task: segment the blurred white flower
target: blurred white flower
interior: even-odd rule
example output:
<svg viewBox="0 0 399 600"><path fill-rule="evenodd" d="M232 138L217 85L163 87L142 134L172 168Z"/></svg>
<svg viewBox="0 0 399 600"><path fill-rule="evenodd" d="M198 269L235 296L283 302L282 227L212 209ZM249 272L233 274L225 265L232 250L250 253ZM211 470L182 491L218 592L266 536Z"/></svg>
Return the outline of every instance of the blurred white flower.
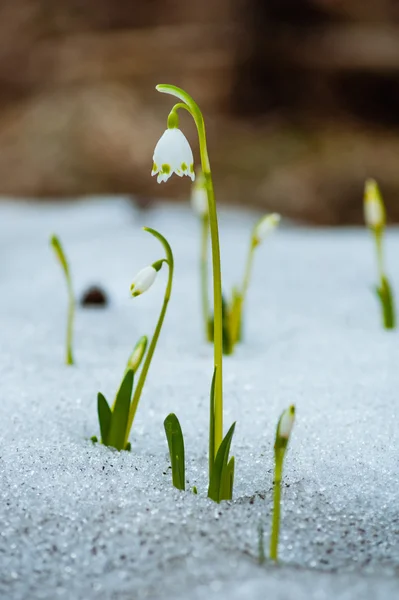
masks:
<svg viewBox="0 0 399 600"><path fill-rule="evenodd" d="M279 422L278 435L280 437L288 440L292 430L294 422L295 416L295 408L292 404L289 408L284 411Z"/></svg>
<svg viewBox="0 0 399 600"><path fill-rule="evenodd" d="M258 244L264 240L268 235L274 231L279 224L281 219L280 214L276 213L272 213L263 217L257 224L254 229L253 238L255 243Z"/></svg>
<svg viewBox="0 0 399 600"><path fill-rule="evenodd" d="M157 275L157 270L152 266L148 266L138 272L131 285L130 289L132 296L135 297L141 294L146 291L151 287L155 280Z"/></svg>
<svg viewBox="0 0 399 600"><path fill-rule="evenodd" d="M367 226L372 229L380 229L384 227L386 218L384 204L377 184L375 180L370 179L366 181L364 197L364 217Z"/></svg>
<svg viewBox="0 0 399 600"><path fill-rule="evenodd" d="M208 213L208 199L205 182L205 179L201 171L197 176L195 182L192 187L191 196L191 203L193 210L201 217L205 217Z"/></svg>
<svg viewBox="0 0 399 600"><path fill-rule="evenodd" d="M190 145L188 141L180 129L174 127L166 130L158 142L154 150L152 176L157 175L157 182L167 181L174 172L181 177L184 175L190 176L193 182L195 178L193 154Z"/></svg>

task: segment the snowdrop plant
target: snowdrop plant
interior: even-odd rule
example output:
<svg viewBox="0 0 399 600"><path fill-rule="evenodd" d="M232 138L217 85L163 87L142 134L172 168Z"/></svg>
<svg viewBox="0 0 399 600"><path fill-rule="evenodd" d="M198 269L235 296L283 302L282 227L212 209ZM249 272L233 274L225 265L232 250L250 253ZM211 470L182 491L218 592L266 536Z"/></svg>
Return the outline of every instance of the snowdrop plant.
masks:
<svg viewBox="0 0 399 600"><path fill-rule="evenodd" d="M67 365L72 365L74 362L72 345L73 347L73 329L75 309L75 302L69 266L66 256L60 241L56 235L52 235L50 239L50 244L53 249L65 276L67 286L68 296L67 332L66 335L66 354L65 361Z"/></svg>
<svg viewBox="0 0 399 600"><path fill-rule="evenodd" d="M212 494L211 483L216 476L218 469L213 470L216 463L221 465L221 469L227 472L228 468L224 460L218 462L218 453L226 439L223 439L223 335L222 290L219 238L217 210L210 164L207 147L207 143L204 119L200 108L187 92L175 86L166 84L161 84L156 86L157 91L174 96L179 100L172 108L167 119L167 128L154 149L152 176L156 174L158 183L165 181L174 173L181 177L185 175L190 177L193 182L195 178L193 154L189 142L179 128L179 110L186 110L193 119L197 130L202 174L203 178L202 188L206 191L207 201L207 208L211 241L212 259L214 322L214 375L212 387L210 404L211 408L209 446L209 470L210 488ZM230 469L234 469L234 460L229 462ZM235 430L233 426L226 437ZM222 474L222 480L226 479L228 475ZM230 448L232 433L227 447ZM228 477L232 483L234 477Z"/></svg>
<svg viewBox="0 0 399 600"><path fill-rule="evenodd" d="M273 506L272 529L270 541L270 558L276 562L278 559L278 550L280 523L281 491L281 483L283 471L283 463L292 429L294 424L295 416L295 406L292 405L282 413L278 422L276 433L274 451L275 460L274 483L274 497Z"/></svg>
<svg viewBox="0 0 399 600"><path fill-rule="evenodd" d="M383 322L383 326L387 329L391 329L395 328L395 309L393 295L385 270L383 252L383 240L386 222L386 215L383 200L377 182L372 179L366 180L364 196L364 216L366 224L372 233L375 243L379 281L379 285L376 286L376 293L381 303Z"/></svg>
<svg viewBox="0 0 399 600"><path fill-rule="evenodd" d="M159 260L141 270L134 279L131 285L130 290L133 297L137 297L145 292L152 286L158 273L165 263L168 267L168 278L161 311L151 340L147 351L147 336L140 338L128 360L123 379L111 408L103 394L99 393L97 406L101 437L101 443L119 450L130 450L131 446L129 441L129 437L145 382L164 320L172 289L174 262L172 250L166 239L156 230L149 228L143 229L158 239L164 247L166 257ZM134 377L143 360L143 365L135 389L133 389ZM92 441L97 442L97 438L93 436Z"/></svg>

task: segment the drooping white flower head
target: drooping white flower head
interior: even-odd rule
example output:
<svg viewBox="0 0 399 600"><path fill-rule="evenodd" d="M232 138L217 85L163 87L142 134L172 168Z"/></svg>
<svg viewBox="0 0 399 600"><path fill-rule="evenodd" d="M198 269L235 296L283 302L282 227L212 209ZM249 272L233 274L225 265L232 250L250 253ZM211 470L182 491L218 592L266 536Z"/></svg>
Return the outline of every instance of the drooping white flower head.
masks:
<svg viewBox="0 0 399 600"><path fill-rule="evenodd" d="M157 270L152 266L147 266L138 272L131 285L130 290L133 297L139 296L150 288L154 282L156 278L157 274Z"/></svg>
<svg viewBox="0 0 399 600"><path fill-rule="evenodd" d="M152 176L157 175L157 182L167 181L174 172L181 177L185 175L189 176L193 182L195 178L193 154L189 142L182 132L177 126L166 130L158 142L154 150Z"/></svg>
<svg viewBox="0 0 399 600"><path fill-rule="evenodd" d="M205 179L201 171L197 175L195 182L192 187L191 196L190 200L194 211L201 217L205 217L208 213L208 199L205 182Z"/></svg>
<svg viewBox="0 0 399 600"><path fill-rule="evenodd" d="M289 408L284 411L281 417L279 422L278 433L278 437L288 440L290 436L294 424L295 416L295 408L292 404Z"/></svg>
<svg viewBox="0 0 399 600"><path fill-rule="evenodd" d="M253 235L253 239L256 245L260 243L271 233L276 229L280 222L281 218L280 214L276 213L272 213L263 217L257 224L254 229Z"/></svg>
<svg viewBox="0 0 399 600"><path fill-rule="evenodd" d="M371 179L366 180L364 198L364 216L366 224L369 228L376 230L381 229L385 226L386 217L384 204L377 184L375 180Z"/></svg>

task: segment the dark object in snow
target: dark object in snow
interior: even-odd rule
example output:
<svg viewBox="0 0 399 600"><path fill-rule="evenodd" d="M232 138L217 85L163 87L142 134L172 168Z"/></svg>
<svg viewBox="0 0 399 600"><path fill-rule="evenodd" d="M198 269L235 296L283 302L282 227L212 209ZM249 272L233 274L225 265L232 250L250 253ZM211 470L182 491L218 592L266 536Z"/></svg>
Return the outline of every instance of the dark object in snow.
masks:
<svg viewBox="0 0 399 600"><path fill-rule="evenodd" d="M100 287L96 286L91 286L86 290L82 296L80 303L83 306L106 306L108 303L108 299L106 294Z"/></svg>

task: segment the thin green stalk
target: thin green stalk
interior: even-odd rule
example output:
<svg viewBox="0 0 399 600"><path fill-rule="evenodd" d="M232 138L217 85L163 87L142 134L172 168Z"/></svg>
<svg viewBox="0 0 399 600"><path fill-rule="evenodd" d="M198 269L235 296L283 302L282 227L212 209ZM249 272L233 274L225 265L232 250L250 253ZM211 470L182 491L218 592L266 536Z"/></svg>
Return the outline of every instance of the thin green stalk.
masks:
<svg viewBox="0 0 399 600"><path fill-rule="evenodd" d="M68 292L68 309L67 326L66 349L66 364L70 365L74 364L72 349L73 343L73 328L75 309L75 301L70 277L68 272L67 280Z"/></svg>
<svg viewBox="0 0 399 600"><path fill-rule="evenodd" d="M379 230L374 232L376 245L377 261L377 265L378 273L381 284L382 284L384 277L384 271L383 248L383 234L381 230Z"/></svg>
<svg viewBox="0 0 399 600"><path fill-rule="evenodd" d="M200 262L201 284L201 293L203 317L205 332L205 340L212 341L209 323L210 321L208 290L208 245L209 223L208 214L201 217L201 251Z"/></svg>
<svg viewBox="0 0 399 600"><path fill-rule="evenodd" d="M150 233L160 241L164 247L166 255L165 261L168 266L168 280L165 292L163 303L158 320L140 375L138 382L133 395L126 430L125 444L127 444L134 419L143 388L155 349L163 323L171 293L172 287L174 264L173 254L170 246L166 239L158 232L145 226L143 229Z"/></svg>
<svg viewBox="0 0 399 600"><path fill-rule="evenodd" d="M60 263L62 269L64 273L67 286L68 296L68 310L67 321L66 344L66 364L70 365L74 364L72 348L73 346L73 327L75 308L75 300L72 285L72 283L69 266L64 250L60 241L56 235L52 235L50 239L50 243Z"/></svg>
<svg viewBox="0 0 399 600"><path fill-rule="evenodd" d="M162 84L155 87L160 92L170 94L180 99L187 107L179 103L172 109L171 114L179 108L184 108L190 112L197 128L202 171L205 179L205 183L208 199L208 208L211 237L213 276L214 322L214 366L216 370L215 391L215 425L214 429L215 441L215 457L223 438L223 374L222 370L223 350L223 327L222 304L222 292L219 237L217 212L211 171L208 153L204 120L200 108L190 96L184 90L172 85Z"/></svg>
<svg viewBox="0 0 399 600"><path fill-rule="evenodd" d="M253 263L254 251L257 245L252 236L251 241L247 257L241 290L236 292L236 294L233 293L231 323L231 335L233 346L241 339L242 319L243 309L250 281Z"/></svg>
<svg viewBox="0 0 399 600"><path fill-rule="evenodd" d="M282 469L284 453L279 450L277 450L275 454L275 463L274 486L274 498L273 509L272 530L270 544L270 558L276 562L278 559L278 546L279 540L280 518L281 494L281 485Z"/></svg>

